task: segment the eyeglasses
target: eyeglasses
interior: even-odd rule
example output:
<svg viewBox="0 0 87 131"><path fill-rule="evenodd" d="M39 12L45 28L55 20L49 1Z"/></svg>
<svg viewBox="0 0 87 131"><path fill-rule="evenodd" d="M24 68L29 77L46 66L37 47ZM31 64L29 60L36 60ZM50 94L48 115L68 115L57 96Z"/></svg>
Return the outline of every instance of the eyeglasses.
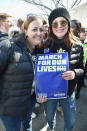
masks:
<svg viewBox="0 0 87 131"><path fill-rule="evenodd" d="M60 24L62 27L66 27L64 26L68 25L68 21L63 20L63 21L60 22ZM52 22L52 26L53 28L57 28L59 24L58 22L54 22L53 24Z"/></svg>

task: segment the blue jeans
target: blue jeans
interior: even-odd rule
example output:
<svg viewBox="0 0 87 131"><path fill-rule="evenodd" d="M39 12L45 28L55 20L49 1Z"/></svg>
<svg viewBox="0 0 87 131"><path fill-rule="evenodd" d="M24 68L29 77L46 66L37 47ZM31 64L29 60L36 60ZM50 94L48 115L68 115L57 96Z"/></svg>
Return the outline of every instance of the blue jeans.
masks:
<svg viewBox="0 0 87 131"><path fill-rule="evenodd" d="M72 131L73 125L74 127L75 119L76 110L75 97L75 93L72 94L72 95L66 98L62 99L60 99L60 103L62 107L63 111L64 121L64 131ZM59 100L57 99L48 99L50 100L46 100L48 101L44 103L44 105L47 121L49 126L51 130L54 130L55 129L56 119L56 111L58 103Z"/></svg>
<svg viewBox="0 0 87 131"><path fill-rule="evenodd" d="M21 126L22 118L16 117L12 117L0 115L0 120L1 120L3 125L4 131L20 131Z"/></svg>
<svg viewBox="0 0 87 131"><path fill-rule="evenodd" d="M29 112L27 116L23 118L17 117L12 117L1 115L0 116L0 120L1 120L4 127L5 131L20 131L21 126L21 122L23 126L21 127L23 127L23 131L32 131L32 118L31 117L34 106L36 102L35 98L32 99L31 97L30 103L31 101L30 106Z"/></svg>

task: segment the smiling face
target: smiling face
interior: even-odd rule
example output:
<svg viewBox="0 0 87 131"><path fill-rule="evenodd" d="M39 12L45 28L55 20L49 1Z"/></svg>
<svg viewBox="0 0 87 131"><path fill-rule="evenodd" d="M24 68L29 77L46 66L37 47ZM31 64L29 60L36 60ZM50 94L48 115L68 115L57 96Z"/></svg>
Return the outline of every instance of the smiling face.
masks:
<svg viewBox="0 0 87 131"><path fill-rule="evenodd" d="M62 39L66 34L68 31L68 21L63 17L58 17L55 19L54 20L52 23L52 29L53 33L58 39Z"/></svg>
<svg viewBox="0 0 87 131"><path fill-rule="evenodd" d="M42 20L38 19L33 21L29 24L27 31L26 29L25 32L25 33L29 40L30 44L32 44L32 46L36 46L36 45L40 44L41 40L42 41L44 33L43 29L43 25Z"/></svg>

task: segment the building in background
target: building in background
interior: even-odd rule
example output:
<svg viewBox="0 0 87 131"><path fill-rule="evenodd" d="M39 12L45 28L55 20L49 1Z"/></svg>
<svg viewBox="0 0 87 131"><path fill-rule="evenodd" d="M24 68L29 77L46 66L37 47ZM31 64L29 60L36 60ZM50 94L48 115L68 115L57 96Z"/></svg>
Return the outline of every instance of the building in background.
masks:
<svg viewBox="0 0 87 131"><path fill-rule="evenodd" d="M82 24L82 26L87 28L87 2L77 7L70 10L71 18L71 19L75 19L79 20Z"/></svg>

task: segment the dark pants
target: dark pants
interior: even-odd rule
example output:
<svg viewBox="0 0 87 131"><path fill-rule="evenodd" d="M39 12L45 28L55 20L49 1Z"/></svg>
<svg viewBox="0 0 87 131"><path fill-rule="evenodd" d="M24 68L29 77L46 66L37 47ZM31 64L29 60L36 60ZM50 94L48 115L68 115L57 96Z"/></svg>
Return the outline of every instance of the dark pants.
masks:
<svg viewBox="0 0 87 131"><path fill-rule="evenodd" d="M23 131L32 131L32 117L31 119L32 112L34 108L36 101L35 97L32 96L30 102L30 107L29 112L26 117L22 118L18 117L12 117L8 116L0 115L0 119L2 122L4 129L4 131L20 131L21 126L21 122L23 126L21 127L23 127Z"/></svg>
<svg viewBox="0 0 87 131"><path fill-rule="evenodd" d="M30 109L28 114L23 120L23 131L32 131L32 117L31 116L35 106L36 102L36 98L33 94L31 98Z"/></svg>
<svg viewBox="0 0 87 131"><path fill-rule="evenodd" d="M77 87L76 94L80 94L80 91L82 86L84 82L83 83L83 78L79 79L78 78Z"/></svg>

